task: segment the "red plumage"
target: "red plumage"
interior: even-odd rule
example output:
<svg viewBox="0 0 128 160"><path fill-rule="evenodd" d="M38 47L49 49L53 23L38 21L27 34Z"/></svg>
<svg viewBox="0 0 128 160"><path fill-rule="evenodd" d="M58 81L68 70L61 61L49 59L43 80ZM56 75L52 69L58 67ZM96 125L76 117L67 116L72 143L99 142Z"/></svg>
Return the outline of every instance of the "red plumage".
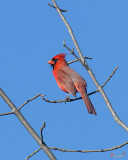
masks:
<svg viewBox="0 0 128 160"><path fill-rule="evenodd" d="M79 91L85 104L89 113L92 114L96 115L96 112L87 94L86 87L87 85L84 79L76 72L69 67L65 59L66 54L62 53L63 54L59 54L53 57L48 63L52 65L53 69L53 74L58 85L61 90L67 93L69 93L76 97L76 93Z"/></svg>

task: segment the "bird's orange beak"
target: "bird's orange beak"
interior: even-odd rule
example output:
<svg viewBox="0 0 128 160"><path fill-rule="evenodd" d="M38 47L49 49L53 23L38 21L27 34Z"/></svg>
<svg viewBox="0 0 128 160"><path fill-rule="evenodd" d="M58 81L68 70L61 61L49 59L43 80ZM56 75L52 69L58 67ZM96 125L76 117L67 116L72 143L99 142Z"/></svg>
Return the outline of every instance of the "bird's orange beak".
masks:
<svg viewBox="0 0 128 160"><path fill-rule="evenodd" d="M49 63L48 64L54 65L56 63L52 60L51 60L47 62Z"/></svg>

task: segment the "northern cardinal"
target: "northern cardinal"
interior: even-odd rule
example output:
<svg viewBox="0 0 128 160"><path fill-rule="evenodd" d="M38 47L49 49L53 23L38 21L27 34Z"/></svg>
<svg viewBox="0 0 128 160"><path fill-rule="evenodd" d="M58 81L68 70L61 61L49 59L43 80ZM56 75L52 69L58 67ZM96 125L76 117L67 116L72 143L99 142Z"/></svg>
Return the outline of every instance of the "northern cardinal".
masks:
<svg viewBox="0 0 128 160"><path fill-rule="evenodd" d="M77 73L69 67L65 59L66 54L62 53L63 54L59 54L53 57L48 63L49 65L50 63L53 68L53 71L52 71L56 81L60 89L65 92L68 93L72 94L75 98L77 92L81 92L80 93L85 104L89 113L92 114L96 115L96 112L87 94L87 93L86 87L87 85L84 79Z"/></svg>

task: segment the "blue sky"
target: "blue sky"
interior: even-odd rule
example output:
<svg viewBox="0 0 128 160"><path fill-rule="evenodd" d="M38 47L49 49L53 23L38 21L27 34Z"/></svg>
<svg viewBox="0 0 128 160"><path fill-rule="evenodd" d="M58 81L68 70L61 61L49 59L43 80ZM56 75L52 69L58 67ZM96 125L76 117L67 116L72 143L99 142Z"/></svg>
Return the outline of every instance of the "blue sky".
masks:
<svg viewBox="0 0 128 160"><path fill-rule="evenodd" d="M47 5L50 1L45 1L23 0L21 1L11 0L0 1L0 75L1 73L0 84L1 87L14 103L18 107L26 101L39 93L45 94L47 99L54 100L64 99L67 95L59 89L52 74L52 69L47 63L54 55L61 53L67 53L67 61L75 59L62 45L65 38L68 47L73 48L74 46L66 28L55 9L51 8ZM128 124L128 96L127 92L128 88L128 65L127 61L128 57L128 0L110 0L104 1L100 0L70 1L58 1L57 2L60 8L69 10L64 15L71 26L84 56L92 57L94 60L87 60L100 84L104 83L116 66L120 67L113 77L104 88L111 102L113 107L118 115L125 124ZM103 149L115 146L125 142L128 138L127 132L115 122L103 100L101 95L98 93L90 97L92 102L97 112L98 116L89 115L82 100L64 104L50 104L43 101L39 98L31 102L22 109L22 113L39 135L43 121L46 121L46 127L44 131L44 140L48 146L71 149ZM0 159L18 160L22 160L38 148L37 144L15 116L11 115L0 117L1 130L0 135ZM128 159L128 145L123 148L113 151L102 153L89 153L85 154L79 153L65 153L57 151L53 151L57 159L66 160L83 160L87 159L92 160L96 159L101 160L117 159L110 156L112 153L117 156L125 152L125 156L119 159ZM86 70L78 63L69 65L75 70L84 77L88 85L88 93L96 89ZM46 160L49 158L41 151L30 159L34 160ZM0 113L11 111L9 108L0 97Z"/></svg>

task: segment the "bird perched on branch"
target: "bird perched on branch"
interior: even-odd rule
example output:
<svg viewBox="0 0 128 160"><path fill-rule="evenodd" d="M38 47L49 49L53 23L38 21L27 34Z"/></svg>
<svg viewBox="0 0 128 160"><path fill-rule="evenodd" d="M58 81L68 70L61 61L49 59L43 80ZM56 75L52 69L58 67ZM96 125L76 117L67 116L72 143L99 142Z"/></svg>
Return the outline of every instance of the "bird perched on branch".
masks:
<svg viewBox="0 0 128 160"><path fill-rule="evenodd" d="M60 89L65 92L71 94L75 97L77 92L81 92L80 93L85 104L89 113L92 114L96 115L96 112L87 94L86 85L87 87L87 85L85 81L79 74L69 67L65 59L66 54L62 53L55 56L48 62L53 67L53 71L52 71L56 81Z"/></svg>

